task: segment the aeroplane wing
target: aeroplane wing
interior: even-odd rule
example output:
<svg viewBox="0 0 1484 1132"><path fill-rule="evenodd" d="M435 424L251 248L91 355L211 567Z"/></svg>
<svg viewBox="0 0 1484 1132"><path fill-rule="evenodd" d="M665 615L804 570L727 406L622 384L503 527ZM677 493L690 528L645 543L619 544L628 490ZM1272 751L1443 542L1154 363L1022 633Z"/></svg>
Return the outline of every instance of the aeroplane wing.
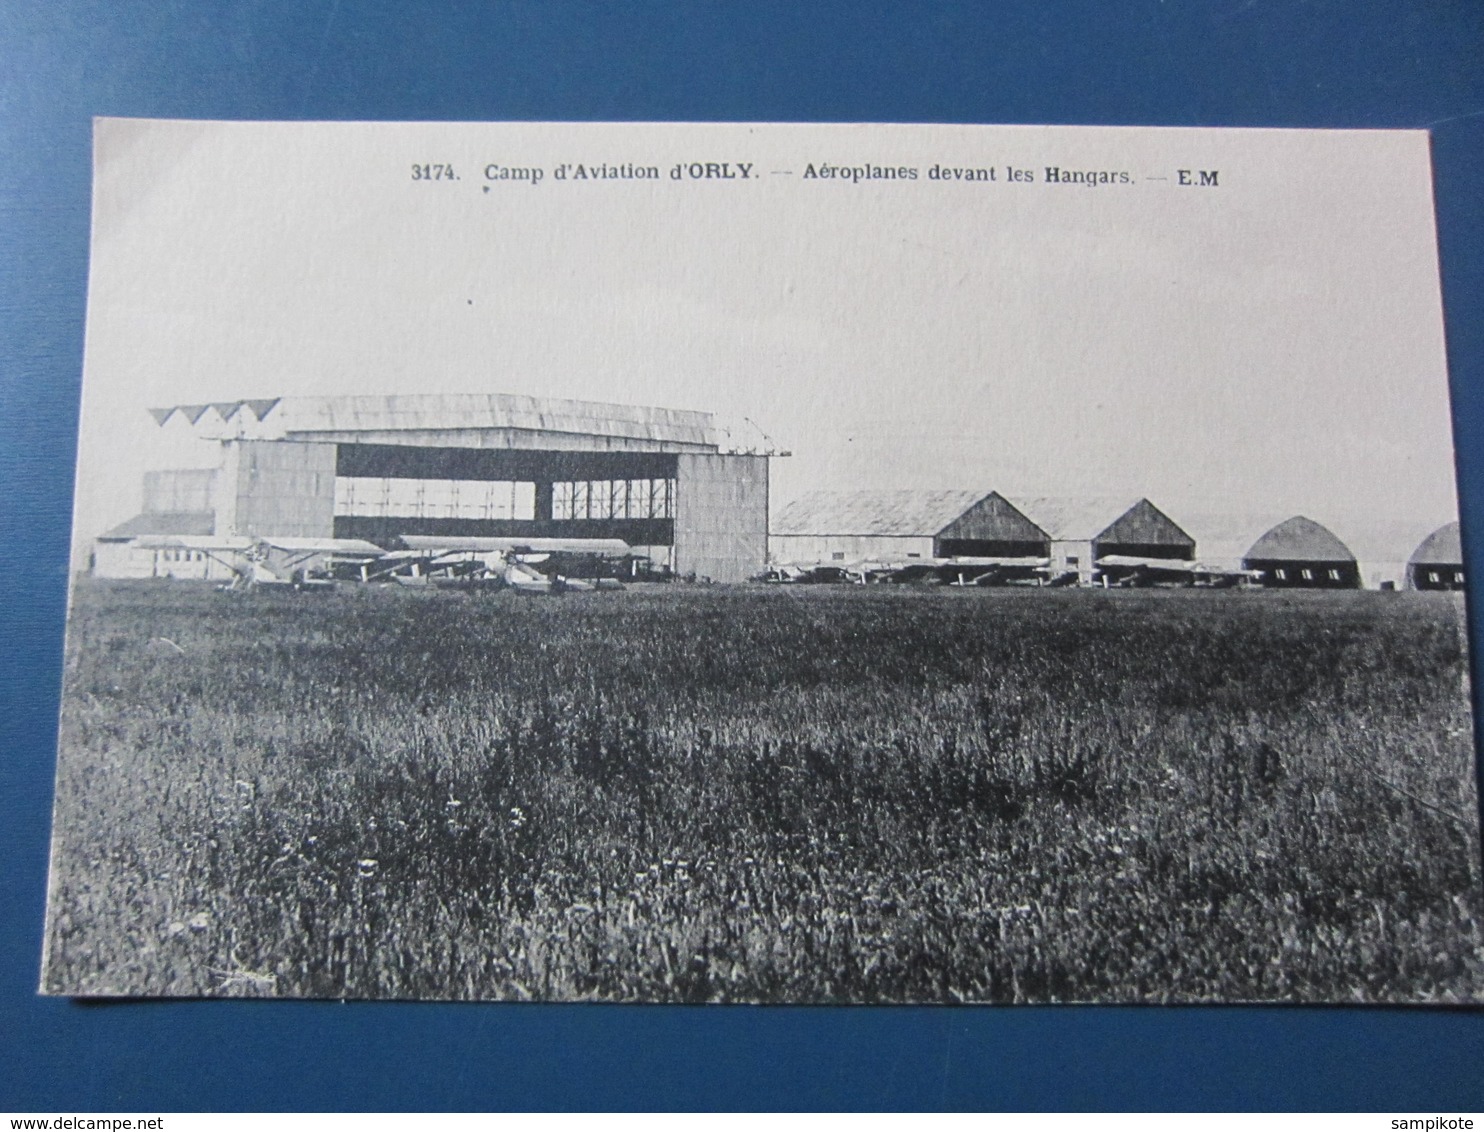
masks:
<svg viewBox="0 0 1484 1132"><path fill-rule="evenodd" d="M594 539L566 538L449 536L402 535L400 540L409 550L453 552L532 554L545 553L574 554L607 557L624 557L631 553L631 545L617 538L600 538Z"/></svg>
<svg viewBox="0 0 1484 1132"><path fill-rule="evenodd" d="M265 536L255 541L272 549L288 553L309 555L318 554L330 554L342 557L381 558L387 552L374 544L361 539L278 536Z"/></svg>
<svg viewBox="0 0 1484 1132"><path fill-rule="evenodd" d="M145 549L181 549L223 553L244 553L260 546L292 554L331 554L349 557L380 558L386 553L379 547L365 540L279 536L254 537L244 536L170 536L142 535L132 539L132 544Z"/></svg>
<svg viewBox="0 0 1484 1132"><path fill-rule="evenodd" d="M1186 574L1194 574L1202 572L1197 563L1188 560L1155 558L1116 554L1102 556L1096 560L1095 565L1100 568L1139 569L1162 572Z"/></svg>
<svg viewBox="0 0 1484 1132"><path fill-rule="evenodd" d="M1096 566L1129 569L1143 569L1147 571L1186 574L1202 576L1261 577L1260 571L1218 567L1195 561L1120 555L1108 555L1097 559Z"/></svg>
<svg viewBox="0 0 1484 1132"><path fill-rule="evenodd" d="M253 539L239 536L143 535L131 539L131 545L148 550L187 550L201 553L233 573L235 586L242 580L252 578L255 572L255 564L251 562L252 552L256 544Z"/></svg>
<svg viewBox="0 0 1484 1132"><path fill-rule="evenodd" d="M1049 566L1049 558L1034 556L1003 556L995 557L962 556L946 559L936 559L931 561L952 567L982 567L1004 569L1033 569Z"/></svg>

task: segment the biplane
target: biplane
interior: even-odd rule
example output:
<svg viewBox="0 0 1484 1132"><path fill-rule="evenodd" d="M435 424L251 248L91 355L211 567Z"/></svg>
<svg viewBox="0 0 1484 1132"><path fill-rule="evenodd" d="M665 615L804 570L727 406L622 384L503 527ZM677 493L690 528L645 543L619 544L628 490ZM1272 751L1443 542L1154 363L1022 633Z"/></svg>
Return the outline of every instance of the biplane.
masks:
<svg viewBox="0 0 1484 1132"><path fill-rule="evenodd" d="M1107 555L1097 559L1095 563L1102 581L1106 586L1129 587L1144 587L1158 585L1199 585L1217 588L1228 588L1261 578L1261 571L1219 568L1188 560L1152 558L1124 555Z"/></svg>
<svg viewBox="0 0 1484 1132"><path fill-rule="evenodd" d="M405 584L424 584L470 588L506 588L518 593L533 594L622 589L623 584L606 564L630 562L633 549L621 539L546 538L406 535L400 539L405 549L385 552L377 562L365 569L365 581L385 578Z"/></svg>
<svg viewBox="0 0 1484 1132"><path fill-rule="evenodd" d="M132 542L143 549L192 551L200 553L226 567L233 577L223 588L231 590L282 587L297 590L319 590L333 587L335 569L347 563L362 564L377 560L383 555L382 549L367 541L354 539L273 536L269 537L172 535L168 536L137 536Z"/></svg>
<svg viewBox="0 0 1484 1132"><path fill-rule="evenodd" d="M960 586L986 586L1037 583L1049 559L1036 557L959 557L927 558L891 561L872 559L849 562L841 561L775 564L756 577L758 581L786 584L942 584Z"/></svg>
<svg viewBox="0 0 1484 1132"><path fill-rule="evenodd" d="M863 584L871 579L871 563L848 563L831 561L814 563L785 563L771 565L751 580L774 584L806 585L815 584Z"/></svg>
<svg viewBox="0 0 1484 1132"><path fill-rule="evenodd" d="M990 557L961 556L933 560L937 576L944 584L986 587L1016 584L1040 584L1040 573L1049 563L1048 558L1028 556ZM908 576L893 580L912 580Z"/></svg>

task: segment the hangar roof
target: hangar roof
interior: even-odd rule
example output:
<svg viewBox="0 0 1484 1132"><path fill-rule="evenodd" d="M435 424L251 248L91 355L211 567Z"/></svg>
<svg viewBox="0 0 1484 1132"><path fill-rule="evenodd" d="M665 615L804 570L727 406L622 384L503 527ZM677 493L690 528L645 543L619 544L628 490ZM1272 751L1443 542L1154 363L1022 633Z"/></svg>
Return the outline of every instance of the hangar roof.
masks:
<svg viewBox="0 0 1484 1132"><path fill-rule="evenodd" d="M1301 515L1284 520L1262 535L1246 552L1244 558L1260 561L1314 561L1355 562L1355 556L1343 542L1324 526Z"/></svg>
<svg viewBox="0 0 1484 1132"><path fill-rule="evenodd" d="M376 432L414 430L514 429L719 446L719 434L712 413L507 394L411 394L407 395L313 396L173 406L149 410L161 426L179 414L194 427L220 434L312 439L314 433Z"/></svg>
<svg viewBox="0 0 1484 1132"><path fill-rule="evenodd" d="M1340 541L1357 561L1375 563L1404 563L1429 533L1440 533L1437 516L1424 515L1402 520L1366 514L1336 516L1327 514L1324 529ZM1247 557L1255 544L1287 517L1281 511L1225 512L1181 509L1176 515L1182 526L1195 537L1199 557L1206 562L1234 564Z"/></svg>
<svg viewBox="0 0 1484 1132"><path fill-rule="evenodd" d="M1455 521L1438 528L1420 544L1410 558L1410 562L1422 564L1462 564L1463 558L1459 523Z"/></svg>
<svg viewBox="0 0 1484 1132"><path fill-rule="evenodd" d="M124 541L138 536L211 535L214 531L215 518L212 512L147 512L136 516L98 536L101 541Z"/></svg>
<svg viewBox="0 0 1484 1132"><path fill-rule="evenodd" d="M1043 530L1053 541L1085 541L1094 539L1143 500L1136 497L1006 497L1012 505Z"/></svg>
<svg viewBox="0 0 1484 1132"><path fill-rule="evenodd" d="M817 490L805 494L780 510L771 524L771 535L832 535L922 537L933 537L986 496L988 492L968 490L900 490L844 492Z"/></svg>
<svg viewBox="0 0 1484 1132"><path fill-rule="evenodd" d="M782 509L771 526L773 535L862 535L931 537L939 534L972 508L989 500L1002 500L1052 540L1093 540L1126 518L1137 525L1158 527L1157 536L1149 534L1150 541L1192 541L1178 526L1142 498L1082 497L1005 497L979 490L897 491L844 492L813 491Z"/></svg>

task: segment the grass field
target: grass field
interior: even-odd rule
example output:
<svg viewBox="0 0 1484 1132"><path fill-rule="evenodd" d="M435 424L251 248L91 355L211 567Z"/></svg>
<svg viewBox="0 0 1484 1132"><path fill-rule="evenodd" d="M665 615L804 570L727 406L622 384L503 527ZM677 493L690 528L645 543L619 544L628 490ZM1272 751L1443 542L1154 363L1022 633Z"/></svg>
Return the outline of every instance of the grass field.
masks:
<svg viewBox="0 0 1484 1132"><path fill-rule="evenodd" d="M552 598L346 589L331 595L221 594L186 583L80 584L69 632L45 989L56 993L724 1001L1469 1000L1484 996L1484 917L1472 740L1457 596L1421 594L676 587Z"/></svg>

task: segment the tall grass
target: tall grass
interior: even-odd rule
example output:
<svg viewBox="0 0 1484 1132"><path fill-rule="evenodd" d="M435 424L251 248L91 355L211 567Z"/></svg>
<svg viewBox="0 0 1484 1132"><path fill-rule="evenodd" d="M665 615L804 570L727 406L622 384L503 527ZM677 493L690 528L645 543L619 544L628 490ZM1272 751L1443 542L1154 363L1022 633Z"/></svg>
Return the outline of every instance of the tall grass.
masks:
<svg viewBox="0 0 1484 1132"><path fill-rule="evenodd" d="M45 990L78 994L201 994L700 1001L1472 1000L1484 995L1480 850L1460 606L1453 595L674 588L551 598L345 589L327 597L209 592L182 585L88 583L75 596L69 640Z"/></svg>

